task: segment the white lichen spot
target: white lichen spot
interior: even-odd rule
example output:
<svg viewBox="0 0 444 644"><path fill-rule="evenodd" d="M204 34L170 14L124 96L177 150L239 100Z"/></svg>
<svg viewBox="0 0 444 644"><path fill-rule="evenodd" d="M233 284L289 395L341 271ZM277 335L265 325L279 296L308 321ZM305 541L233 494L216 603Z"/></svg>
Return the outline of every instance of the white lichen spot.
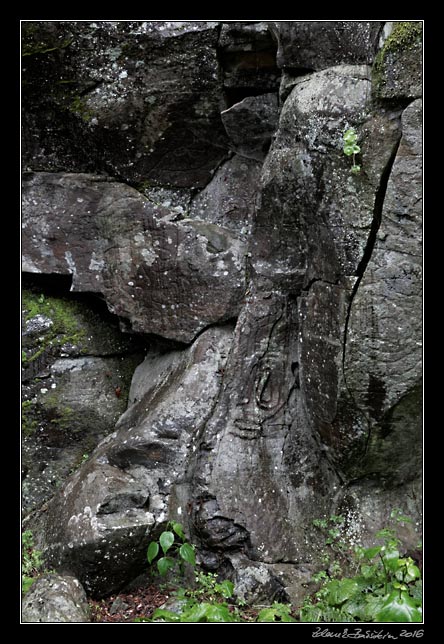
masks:
<svg viewBox="0 0 444 644"><path fill-rule="evenodd" d="M94 271L100 272L103 270L104 266L104 260L102 259L97 259L97 258L93 252L93 254L91 258L89 266L89 270Z"/></svg>
<svg viewBox="0 0 444 644"><path fill-rule="evenodd" d="M75 276L76 274L76 268L75 263L73 259L72 254L70 251L66 251L65 254L65 259L67 263L69 269L71 273Z"/></svg>

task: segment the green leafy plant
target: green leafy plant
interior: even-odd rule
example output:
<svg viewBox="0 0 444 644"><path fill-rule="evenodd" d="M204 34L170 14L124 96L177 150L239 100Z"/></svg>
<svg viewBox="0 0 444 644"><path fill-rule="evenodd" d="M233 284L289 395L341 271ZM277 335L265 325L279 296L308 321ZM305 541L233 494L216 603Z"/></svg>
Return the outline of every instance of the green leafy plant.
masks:
<svg viewBox="0 0 444 644"><path fill-rule="evenodd" d="M159 575L164 576L169 572L176 572L183 576L185 563L191 566L194 572L195 588L178 587L173 594L176 598L177 606L176 610L161 608L156 609L151 618L136 618L135 622L235 622L239 616L234 604L230 606L226 601L232 597L235 585L229 580L218 581L216 573L205 573L197 568L195 556L195 549L186 539L182 524L171 520L167 525L167 529L161 533L158 540L150 542L147 551L147 558L150 565L156 564Z"/></svg>
<svg viewBox="0 0 444 644"><path fill-rule="evenodd" d="M274 602L272 606L262 609L259 613L257 617L257 622L293 622L297 621L291 616L291 605Z"/></svg>
<svg viewBox="0 0 444 644"><path fill-rule="evenodd" d="M188 543L185 536L182 525L174 521L170 521L167 526L167 530L163 531L157 541L153 541L149 544L147 552L147 560L150 565L156 560L157 569L161 576L165 576L168 571L178 570L182 575L184 570L184 563L187 563L194 567L196 563L195 558L195 552L193 546ZM160 553L162 556L157 558Z"/></svg>
<svg viewBox="0 0 444 644"><path fill-rule="evenodd" d="M353 164L351 170L352 174L359 174L361 170L361 166L356 163L356 154L360 153L361 149L357 143L357 136L356 132L353 128L349 128L344 132L343 137L343 151L346 156L353 156Z"/></svg>
<svg viewBox="0 0 444 644"><path fill-rule="evenodd" d="M27 530L22 533L22 594L25 594L29 589L35 580L43 571L43 564L42 553L34 547L33 535L31 530Z"/></svg>
<svg viewBox="0 0 444 644"><path fill-rule="evenodd" d="M422 622L422 584L420 571L411 557L400 557L401 542L397 535L396 529L393 525L376 533L375 538L383 543L366 548L355 546L351 562L358 573L352 577L335 578L331 565L328 571L321 571L314 580L322 584L313 597L307 598L301 610L301 621L308 622L353 622L357 621L380 622ZM390 518L396 523L403 523L411 521L400 510L394 510ZM328 521L322 527L328 527ZM321 527L318 520L317 527Z"/></svg>

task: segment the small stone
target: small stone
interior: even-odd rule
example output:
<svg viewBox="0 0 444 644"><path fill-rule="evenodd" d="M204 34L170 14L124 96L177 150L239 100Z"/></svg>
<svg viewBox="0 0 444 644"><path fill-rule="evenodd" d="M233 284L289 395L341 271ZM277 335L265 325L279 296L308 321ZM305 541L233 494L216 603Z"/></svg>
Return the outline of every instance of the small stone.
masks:
<svg viewBox="0 0 444 644"><path fill-rule="evenodd" d="M112 604L109 611L112 615L123 612L127 609L129 608L129 604L128 604L123 600L119 597L117 597Z"/></svg>

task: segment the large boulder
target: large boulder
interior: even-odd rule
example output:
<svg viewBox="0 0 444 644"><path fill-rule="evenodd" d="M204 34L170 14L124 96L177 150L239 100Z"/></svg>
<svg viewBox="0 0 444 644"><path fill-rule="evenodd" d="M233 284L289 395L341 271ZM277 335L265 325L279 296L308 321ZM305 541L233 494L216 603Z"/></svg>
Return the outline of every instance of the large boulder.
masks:
<svg viewBox="0 0 444 644"><path fill-rule="evenodd" d="M48 273L72 276L72 291L102 293L112 313L128 320L131 331L157 334L172 339L188 343L207 325L233 318L238 314L245 287L244 243L230 230L207 221L195 219L177 219L177 212L161 203L155 203L128 186L97 176L80 174L25 173L23 193L23 270L33 273Z"/></svg>
<svg viewBox="0 0 444 644"><path fill-rule="evenodd" d="M317 71L340 64L371 64L377 49L379 36L383 23L376 21L283 21L270 23L270 28L278 43L277 62L279 67Z"/></svg>
<svg viewBox="0 0 444 644"><path fill-rule="evenodd" d="M226 139L219 115L223 101L223 91L218 72L219 66L217 55L218 24L214 22L53 21L28 21L23 26L23 151L25 167L36 171L103 172L140 186L158 184L182 187L202 187L210 180L212 173L227 153Z"/></svg>
<svg viewBox="0 0 444 644"><path fill-rule="evenodd" d="M85 591L79 581L71 575L50 573L42 576L34 582L22 601L22 623L90 623L90 609Z"/></svg>
<svg viewBox="0 0 444 644"><path fill-rule="evenodd" d="M152 534L157 534L167 521L170 509L170 497L174 483L185 480L188 467L219 393L224 367L231 344L232 327L221 327L205 331L191 347L163 354L151 352L135 372L130 395L130 407L118 422L116 431L103 440L88 460L53 498L40 516L37 532L49 566L70 571L76 574L90 594L102 596L120 588L138 574L146 564L146 550ZM185 521L189 508L185 501L176 505L175 515L178 521Z"/></svg>

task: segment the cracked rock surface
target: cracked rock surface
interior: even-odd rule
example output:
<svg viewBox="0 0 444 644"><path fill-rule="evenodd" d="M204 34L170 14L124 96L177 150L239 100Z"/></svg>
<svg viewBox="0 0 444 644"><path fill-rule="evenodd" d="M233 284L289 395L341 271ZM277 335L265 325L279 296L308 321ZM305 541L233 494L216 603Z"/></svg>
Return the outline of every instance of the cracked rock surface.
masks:
<svg viewBox="0 0 444 644"><path fill-rule="evenodd" d="M422 118L418 70L412 53L421 47L418 23L284 21L279 23L140 22L40 23L27 28L24 156L23 265L31 280L43 275L70 281L71 295L96 294L119 319L122 338L137 333L143 345L120 416L90 456L30 520L50 566L74 572L90 594L99 597L119 589L144 569L146 546L172 518L183 523L205 569L231 577L247 602L290 601L300 604L318 564L323 541L312 520L343 513L347 538L365 544L376 530L386 526L392 508L399 507L415 521L403 536L408 547L418 543L421 517L421 314ZM84 360L82 370L99 368L105 355L56 355L44 350L26 377L68 377L65 399L120 403L114 392L101 400L98 390L75 378L69 360ZM343 132L352 126L358 136L360 173L351 173L352 159L343 153ZM51 317L39 310L24 330L34 339L52 333ZM414 88L407 88L410 63Z"/></svg>

